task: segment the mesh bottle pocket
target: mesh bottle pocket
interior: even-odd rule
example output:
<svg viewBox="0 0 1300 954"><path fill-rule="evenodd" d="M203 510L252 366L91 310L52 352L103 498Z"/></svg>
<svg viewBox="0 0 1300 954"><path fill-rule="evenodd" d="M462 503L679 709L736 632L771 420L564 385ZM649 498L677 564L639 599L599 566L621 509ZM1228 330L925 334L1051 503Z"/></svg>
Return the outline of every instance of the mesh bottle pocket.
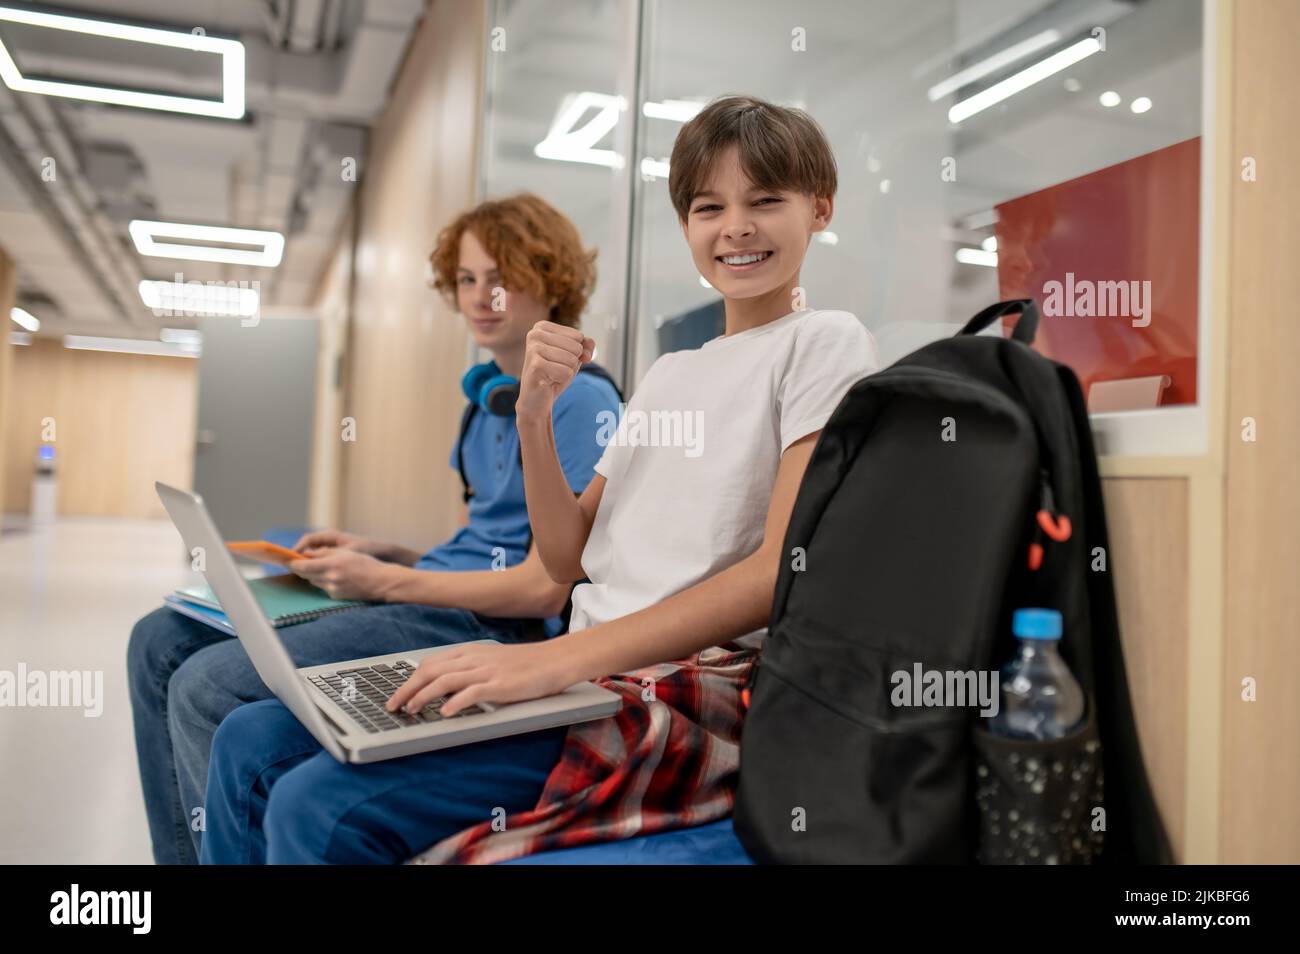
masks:
<svg viewBox="0 0 1300 954"><path fill-rule="evenodd" d="M984 864L1090 864L1100 852L1105 834L1094 818L1094 810L1103 807L1103 770L1093 702L1090 698L1086 723L1069 737L1042 741L1022 740L996 735L981 726L974 730L974 788L979 814L978 862Z"/></svg>

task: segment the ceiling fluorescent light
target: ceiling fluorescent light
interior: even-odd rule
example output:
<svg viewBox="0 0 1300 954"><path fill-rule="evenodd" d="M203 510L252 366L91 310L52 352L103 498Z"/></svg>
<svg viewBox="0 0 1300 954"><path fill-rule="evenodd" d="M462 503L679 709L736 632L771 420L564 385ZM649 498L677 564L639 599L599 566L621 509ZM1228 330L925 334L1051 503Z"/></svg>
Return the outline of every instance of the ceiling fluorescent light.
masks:
<svg viewBox="0 0 1300 954"><path fill-rule="evenodd" d="M11 310L11 320L28 332L35 332L39 330L40 326L40 321L24 309L15 306Z"/></svg>
<svg viewBox="0 0 1300 954"><path fill-rule="evenodd" d="M144 280L139 283L138 290L145 305L161 315L190 317L197 316L233 316L246 317L257 315L260 296L256 289L241 286L249 283L221 282L195 283Z"/></svg>
<svg viewBox="0 0 1300 954"><path fill-rule="evenodd" d="M12 345L29 346L32 341L32 335L24 331L11 331L9 340Z"/></svg>
<svg viewBox="0 0 1300 954"><path fill-rule="evenodd" d="M274 267L279 265L283 256L284 236L278 232L238 228L195 225L142 220L131 220L129 230L139 254L147 256L252 266ZM158 236L189 241L263 246L260 250L234 249L198 245L157 242Z"/></svg>
<svg viewBox="0 0 1300 954"><path fill-rule="evenodd" d="M63 339L63 346L68 349L162 356L186 357L193 358L199 356L199 350L195 347L182 346L144 339L117 338L65 335Z"/></svg>
<svg viewBox="0 0 1300 954"><path fill-rule="evenodd" d="M145 44L219 55L222 60L222 100L216 100L98 86L59 80L27 78L22 75L8 49L0 41L0 77L11 90L131 107L151 109L228 119L241 119L245 111L245 49L240 41L171 30L166 30L9 7L0 7L0 21Z"/></svg>
<svg viewBox="0 0 1300 954"><path fill-rule="evenodd" d="M1101 47L1097 39L1088 37L1050 56L956 104L948 111L949 122L956 124L998 103L1100 51Z"/></svg>
<svg viewBox="0 0 1300 954"><path fill-rule="evenodd" d="M534 154L540 158L595 164L617 169L623 168L623 157L614 150L594 149L594 145L616 126L620 114L626 107L626 101L620 96L584 91L566 96L544 140L534 147ZM579 129L574 126L591 107L599 110L595 116Z"/></svg>
<svg viewBox="0 0 1300 954"><path fill-rule="evenodd" d="M648 178L668 178L670 169L670 165L668 160L657 160L646 157L641 160L640 167L640 171L642 175Z"/></svg>
<svg viewBox="0 0 1300 954"><path fill-rule="evenodd" d="M997 252L971 248L958 248L955 253L956 261L962 264L996 267L998 260Z"/></svg>
<svg viewBox="0 0 1300 954"><path fill-rule="evenodd" d="M959 72L928 89L927 96L930 101L934 102L1017 61L1059 41L1060 35L1058 31L1049 29L1019 43L1013 45Z"/></svg>
<svg viewBox="0 0 1300 954"><path fill-rule="evenodd" d="M685 100L665 100L661 102L647 102L643 104L643 115L649 118L655 118L684 123L690 120L703 109L704 104L698 102Z"/></svg>

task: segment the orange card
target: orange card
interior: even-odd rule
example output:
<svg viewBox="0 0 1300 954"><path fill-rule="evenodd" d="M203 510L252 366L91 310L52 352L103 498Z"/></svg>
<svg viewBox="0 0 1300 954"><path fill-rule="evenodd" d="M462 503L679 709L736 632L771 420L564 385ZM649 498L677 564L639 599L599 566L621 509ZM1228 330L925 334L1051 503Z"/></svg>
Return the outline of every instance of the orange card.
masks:
<svg viewBox="0 0 1300 954"><path fill-rule="evenodd" d="M303 559L304 555L297 551L265 541L257 540L250 541L233 541L227 543L227 547L235 554L261 562L272 563L287 567L290 561Z"/></svg>

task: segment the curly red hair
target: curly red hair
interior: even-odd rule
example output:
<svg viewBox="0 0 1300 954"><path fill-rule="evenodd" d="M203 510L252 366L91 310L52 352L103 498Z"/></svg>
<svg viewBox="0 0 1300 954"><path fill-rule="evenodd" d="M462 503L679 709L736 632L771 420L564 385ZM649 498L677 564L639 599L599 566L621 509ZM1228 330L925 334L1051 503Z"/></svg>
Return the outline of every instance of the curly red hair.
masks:
<svg viewBox="0 0 1300 954"><path fill-rule="evenodd" d="M536 195L523 193L502 199L486 201L460 215L440 232L430 259L434 274L434 287L455 307L460 241L465 231L470 230L497 264L505 288L529 294L550 306L550 321L576 328L596 282L595 251L585 251L578 231L570 219Z"/></svg>

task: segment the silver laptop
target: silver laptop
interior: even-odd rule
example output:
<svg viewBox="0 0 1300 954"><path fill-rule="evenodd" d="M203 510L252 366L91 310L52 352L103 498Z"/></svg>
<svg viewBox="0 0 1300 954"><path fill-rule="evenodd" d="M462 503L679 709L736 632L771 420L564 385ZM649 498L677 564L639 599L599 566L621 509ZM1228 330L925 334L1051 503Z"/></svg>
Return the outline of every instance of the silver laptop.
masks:
<svg viewBox="0 0 1300 954"><path fill-rule="evenodd" d="M341 762L364 763L607 717L621 709L620 696L592 683L579 683L551 697L501 705L480 703L450 717L441 716L439 699L414 715L387 712L382 705L427 655L455 647L449 645L298 669L259 606L216 529L199 496L158 482L155 488L188 549L203 548L205 576L262 680L332 756Z"/></svg>

